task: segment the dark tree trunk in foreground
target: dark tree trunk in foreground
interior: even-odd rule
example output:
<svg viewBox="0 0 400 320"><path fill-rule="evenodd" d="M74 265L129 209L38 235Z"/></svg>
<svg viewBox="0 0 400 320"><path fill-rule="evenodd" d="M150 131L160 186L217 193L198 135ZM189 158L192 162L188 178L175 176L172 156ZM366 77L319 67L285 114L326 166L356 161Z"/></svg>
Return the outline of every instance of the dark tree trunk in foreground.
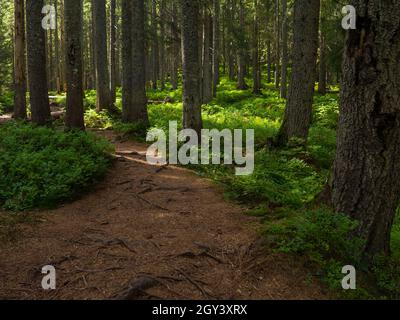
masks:
<svg viewBox="0 0 400 320"><path fill-rule="evenodd" d="M105 0L92 0L94 20L95 53L96 67L96 88L97 98L96 107L98 111L105 109L112 111L114 110L111 96L108 65L107 48L106 7Z"/></svg>
<svg viewBox="0 0 400 320"><path fill-rule="evenodd" d="M30 101L32 117L32 122L39 125L46 125L51 119L48 94L46 67L46 52L45 31L42 27L42 18L43 16L41 12L44 5L43 0L26 0L26 7L27 33L27 47L29 83Z"/></svg>
<svg viewBox="0 0 400 320"><path fill-rule="evenodd" d="M320 0L296 0L294 8L294 34L293 57L292 75L289 89L289 93L283 123L279 132L277 141L279 145L286 144L290 138L300 138L306 142L312 118L312 108L314 89L316 70L316 61L318 45L318 32L319 20Z"/></svg>
<svg viewBox="0 0 400 320"><path fill-rule="evenodd" d="M332 200L335 210L360 221L358 234L367 240L364 250L367 258L383 253L388 254L390 250L390 234L396 209L399 204L400 194L400 68L399 60L400 54L399 32L400 28L400 1L363 0L353 1L357 11L357 29L349 31L345 48L341 97L341 112L339 124L337 154L334 167L332 182Z"/></svg>
<svg viewBox="0 0 400 320"><path fill-rule="evenodd" d="M194 129L200 134L202 128L201 105L201 87L199 56L199 32L199 0L181 0L182 24L183 68L183 124L184 128Z"/></svg>
<svg viewBox="0 0 400 320"><path fill-rule="evenodd" d="M25 47L25 23L24 0L14 0L14 20L15 18L14 27L14 88L15 92L14 101L14 119L26 119L27 115L26 104L26 92L27 88L26 81L26 70Z"/></svg>
<svg viewBox="0 0 400 320"><path fill-rule="evenodd" d="M220 52L220 4L219 0L213 0L213 8L214 12L213 21L213 97L216 97L217 93L217 88L219 84L220 78L219 72Z"/></svg>
<svg viewBox="0 0 400 320"><path fill-rule="evenodd" d="M67 0L64 5L65 37L65 46L66 50L65 54L66 68L67 94L66 119L65 122L67 129L77 129L84 130L83 99L83 74L82 39L83 35L82 14L82 0Z"/></svg>
<svg viewBox="0 0 400 320"><path fill-rule="evenodd" d="M144 6L144 0L131 0L133 13L132 18L132 58L133 62L132 83L132 106L129 113L125 115L124 121L148 123L146 88L146 81L145 74L146 76L145 61L145 32L144 17L145 13Z"/></svg>

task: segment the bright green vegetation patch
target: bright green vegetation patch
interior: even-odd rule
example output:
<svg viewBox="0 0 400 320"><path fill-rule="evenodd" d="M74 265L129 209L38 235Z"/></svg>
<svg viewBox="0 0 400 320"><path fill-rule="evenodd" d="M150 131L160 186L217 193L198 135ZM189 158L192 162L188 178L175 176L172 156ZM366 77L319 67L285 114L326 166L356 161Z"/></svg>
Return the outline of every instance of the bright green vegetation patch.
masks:
<svg viewBox="0 0 400 320"><path fill-rule="evenodd" d="M49 128L36 128L26 124L14 123L8 123L0 127L0 205L9 210L18 211L39 207L51 207L78 195L87 188L95 181L103 176L110 162L110 153L113 147L106 141L88 133L76 132L66 133Z"/></svg>

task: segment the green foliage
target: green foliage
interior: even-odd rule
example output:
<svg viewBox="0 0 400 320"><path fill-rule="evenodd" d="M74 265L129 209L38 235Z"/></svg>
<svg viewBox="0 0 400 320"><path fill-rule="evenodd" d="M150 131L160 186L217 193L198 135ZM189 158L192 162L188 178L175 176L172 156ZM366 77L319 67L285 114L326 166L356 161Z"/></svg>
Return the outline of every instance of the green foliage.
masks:
<svg viewBox="0 0 400 320"><path fill-rule="evenodd" d="M357 226L357 222L351 220L345 215L334 213L321 207L320 209L296 212L288 217L274 221L265 227L264 233L276 246L278 251L302 256L312 263L314 267L322 271L322 279L333 289L340 289L343 276L341 270L344 265L359 265L361 261L361 251L364 241L351 235Z"/></svg>
<svg viewBox="0 0 400 320"><path fill-rule="evenodd" d="M11 92L5 92L7 93L3 93L3 95L0 95L0 115L4 114L8 112L12 112L14 103L13 99L14 99L13 93Z"/></svg>
<svg viewBox="0 0 400 320"><path fill-rule="evenodd" d="M91 134L79 132L64 133L48 128L36 128L29 125L13 123L9 123L0 127L0 181L0 203L4 208L16 211L30 209L36 207L47 207L55 205L77 195L105 173L110 161L109 153L112 149L109 143Z"/></svg>
<svg viewBox="0 0 400 320"><path fill-rule="evenodd" d="M232 198L244 201L249 200L253 203L267 202L276 206L288 206L296 208L300 208L305 204L313 200L315 195L319 192L323 183L323 179L317 175L313 168L300 159L286 155L282 152L267 152L263 150L256 153L255 171L252 175L244 176L232 176L227 179L229 193Z"/></svg>
<svg viewBox="0 0 400 320"><path fill-rule="evenodd" d="M89 110L85 111L84 117L87 128L95 128L107 130L108 129L112 129L114 121L107 111L102 111L99 113L94 109L87 109Z"/></svg>

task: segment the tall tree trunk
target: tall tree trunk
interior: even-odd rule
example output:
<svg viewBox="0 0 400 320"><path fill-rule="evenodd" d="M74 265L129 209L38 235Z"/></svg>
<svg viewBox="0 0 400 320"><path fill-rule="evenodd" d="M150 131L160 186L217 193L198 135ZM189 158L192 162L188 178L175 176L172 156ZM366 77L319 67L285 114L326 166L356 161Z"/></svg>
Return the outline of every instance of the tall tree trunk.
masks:
<svg viewBox="0 0 400 320"><path fill-rule="evenodd" d="M171 82L173 90L176 90L178 87L178 77L179 59L180 55L179 51L180 47L179 42L179 38L178 17L177 6L175 1L173 1L172 6L172 21L171 25L172 43L172 63Z"/></svg>
<svg viewBox="0 0 400 320"><path fill-rule="evenodd" d="M324 36L321 30L320 41L320 51L319 76L318 93L322 95L326 95L326 89L327 85L326 81L327 77L327 73L326 54L326 49L325 40Z"/></svg>
<svg viewBox="0 0 400 320"><path fill-rule="evenodd" d="M26 81L26 69L25 46L25 13L24 0L14 0L14 88L15 92L14 99L14 115L13 115L15 119L26 119L27 115L26 100L26 92L27 88Z"/></svg>
<svg viewBox="0 0 400 320"><path fill-rule="evenodd" d="M160 6L160 35L161 39L160 44L160 80L161 90L165 90L165 80L167 72L166 73L167 68L166 61L166 51L165 44L166 34L165 27L166 5L166 0L159 0L161 1Z"/></svg>
<svg viewBox="0 0 400 320"><path fill-rule="evenodd" d="M202 71L203 77L202 86L203 84L202 97L202 103L209 103L212 99L212 90L213 86L212 81L212 37L211 33L212 31L212 18L208 8L206 6L204 10L205 11L203 23L203 66Z"/></svg>
<svg viewBox="0 0 400 320"><path fill-rule="evenodd" d="M200 88L201 82L200 78L199 49L199 0L180 0L181 4L182 20L182 41L183 63L183 127L193 129L200 134L202 127L201 104L201 99Z"/></svg>
<svg viewBox="0 0 400 320"><path fill-rule="evenodd" d="M46 50L45 31L42 27L42 14L41 12L44 5L43 0L26 0L26 7L27 33L27 47L29 84L30 102L32 117L32 122L39 125L46 125L51 119L48 94L46 67Z"/></svg>
<svg viewBox="0 0 400 320"><path fill-rule="evenodd" d="M316 61L318 45L318 36L319 16L320 0L296 0L294 8L294 35L292 75L289 89L289 93L283 122L278 137L278 144L286 144L290 138L300 138L306 142L312 118L312 108L316 70Z"/></svg>
<svg viewBox="0 0 400 320"><path fill-rule="evenodd" d="M65 40L66 50L65 54L66 66L67 92L66 120L65 122L67 129L75 129L84 130L83 99L83 85L82 81L83 77L83 68L82 45L83 41L82 8L82 0L66 0L64 9L65 21Z"/></svg>
<svg viewBox="0 0 400 320"><path fill-rule="evenodd" d="M94 25L95 29L94 33L95 37L96 77L96 92L97 94L96 107L98 111L105 109L110 111L114 111L111 95L110 87L108 63L107 50L107 39L106 16L106 0L92 0L92 5L94 16Z"/></svg>
<svg viewBox="0 0 400 320"><path fill-rule="evenodd" d="M156 0L152 0L152 8L151 23L153 36L152 41L152 87L155 91L158 87L157 82L159 79L159 71L160 67L159 60L159 50L158 33L157 12L157 2Z"/></svg>
<svg viewBox="0 0 400 320"><path fill-rule="evenodd" d="M110 86L112 103L116 103L116 49L117 45L116 30L117 26L116 21L116 0L111 0L110 5Z"/></svg>
<svg viewBox="0 0 400 320"><path fill-rule="evenodd" d="M145 12L144 7L144 0L131 0L133 7L132 42L132 51L133 69L134 71L132 77L132 92L133 96L132 103L132 112L124 119L128 121L141 122L148 125L147 101L146 92L146 80L145 76L146 72L145 67L145 27L144 16Z"/></svg>
<svg viewBox="0 0 400 320"><path fill-rule="evenodd" d="M358 235L366 240L364 251L366 258L371 258L379 254L388 254L390 250L390 235L394 217L400 198L400 66L399 62L400 50L399 39L400 13L400 2L373 0L366 1L356 0L351 2L356 7L358 25L356 30L348 30L344 56L341 98L341 111L339 123L337 152L332 179L332 202L336 211L346 214L359 221Z"/></svg>
<svg viewBox="0 0 400 320"><path fill-rule="evenodd" d="M279 90L280 84L280 76L281 78L280 69L280 53L281 49L280 47L281 29L280 25L279 8L279 0L275 0L275 27L276 31L275 40L276 45L275 46L276 51L275 54L275 88Z"/></svg>
<svg viewBox="0 0 400 320"><path fill-rule="evenodd" d="M56 72L55 79L56 85L56 89L58 93L61 93L63 89L61 83L61 73L60 66L61 68L60 53L60 46L59 31L59 27L58 18L59 14L58 9L57 0L54 0L53 4L55 8L56 14L56 19L55 40L55 50Z"/></svg>
<svg viewBox="0 0 400 320"><path fill-rule="evenodd" d="M258 1L254 0L254 11L253 34L253 69L253 93L256 94L260 94L261 92L261 74L260 65L259 58L260 60L259 53L259 34L258 15L257 10L258 12Z"/></svg>
<svg viewBox="0 0 400 320"><path fill-rule="evenodd" d="M272 77L271 75L272 71L272 67L271 46L271 42L272 41L268 40L267 45L267 82L270 83L272 82Z"/></svg>
<svg viewBox="0 0 400 320"><path fill-rule="evenodd" d="M133 27L132 17L133 13L132 8L132 0L122 0L121 7L122 14L121 19L121 29L122 34L121 35L123 40L122 43L122 66L123 64L122 73L122 101L123 121L129 122L132 108L133 96L132 87L133 89L132 80L133 75L132 70L133 70L132 45Z"/></svg>
<svg viewBox="0 0 400 320"><path fill-rule="evenodd" d="M239 39L238 58L238 78L237 89L240 90L246 90L247 86L245 82L245 77L246 73L245 68L246 51L244 37L245 37L244 33L245 29L245 10L243 0L239 0L239 18L240 28L242 31L241 38Z"/></svg>
<svg viewBox="0 0 400 320"><path fill-rule="evenodd" d="M213 0L213 9L214 13L213 18L213 56L212 54L213 60L213 97L216 97L217 93L217 88L219 84L220 78L219 71L220 57L219 59L220 53L220 0Z"/></svg>
<svg viewBox="0 0 400 320"><path fill-rule="evenodd" d="M286 99L287 97L287 76L288 54L288 23L287 4L287 0L282 0L282 64L281 79L281 83L280 94L281 98Z"/></svg>

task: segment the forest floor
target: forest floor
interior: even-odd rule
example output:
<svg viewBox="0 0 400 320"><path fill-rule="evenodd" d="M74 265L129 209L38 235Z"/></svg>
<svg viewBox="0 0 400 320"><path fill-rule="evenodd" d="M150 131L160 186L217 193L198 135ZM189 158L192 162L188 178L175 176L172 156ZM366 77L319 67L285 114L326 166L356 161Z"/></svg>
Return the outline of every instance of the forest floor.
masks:
<svg viewBox="0 0 400 320"><path fill-rule="evenodd" d="M309 272L301 262L276 253L271 253L263 247L263 242L257 231L260 225L259 219L245 215L246 208L225 201L222 192L211 182L188 170L173 166L157 167L148 165L145 159L146 145L131 141L125 141L110 131L99 132L115 144L117 159L105 179L92 190L73 203L66 204L54 210L34 212L39 223L23 223L19 225L17 241L0 244L0 299L108 299L119 298L142 299L327 299L329 294L319 283L307 276ZM57 272L57 291L44 291L41 286L42 277L41 270L44 265L53 265Z"/></svg>

